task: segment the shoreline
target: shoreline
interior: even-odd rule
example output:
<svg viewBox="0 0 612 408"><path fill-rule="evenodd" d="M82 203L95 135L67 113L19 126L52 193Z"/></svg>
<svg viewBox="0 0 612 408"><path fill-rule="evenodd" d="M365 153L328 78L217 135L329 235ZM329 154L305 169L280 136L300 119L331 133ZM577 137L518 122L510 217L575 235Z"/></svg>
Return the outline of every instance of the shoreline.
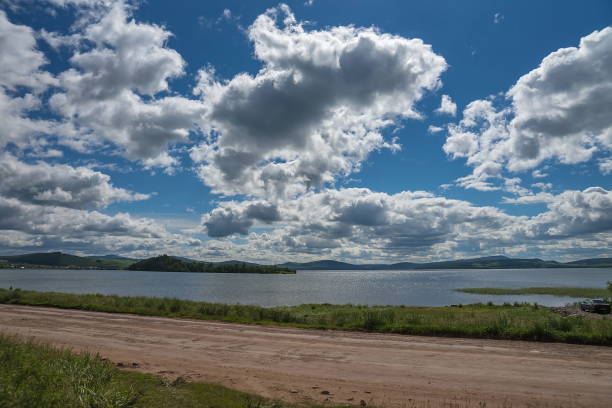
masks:
<svg viewBox="0 0 612 408"><path fill-rule="evenodd" d="M460 305L441 307L377 306L316 304L268 308L255 306L200 302L170 298L134 297L94 294L74 294L55 292L42 292L14 289L0 289L0 303L68 309L176 318L185 318L209 321L286 326L305 328L414 335L514 340L524 340L612 346L612 316L601 319L586 319L576 316L563 316L546 307L519 303L502 305L484 304Z"/></svg>

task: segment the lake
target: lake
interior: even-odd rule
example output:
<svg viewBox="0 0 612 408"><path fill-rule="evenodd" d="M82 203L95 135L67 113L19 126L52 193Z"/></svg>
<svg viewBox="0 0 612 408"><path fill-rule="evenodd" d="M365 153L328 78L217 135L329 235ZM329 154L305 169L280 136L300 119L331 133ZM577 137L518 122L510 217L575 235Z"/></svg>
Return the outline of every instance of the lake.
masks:
<svg viewBox="0 0 612 408"><path fill-rule="evenodd" d="M432 306L481 302L536 302L543 305L556 306L579 300L575 298L544 295L524 295L498 296L460 293L453 289L469 287L492 287L515 288L534 286L562 286L605 287L606 281L612 281L612 268L590 269L573 268L569 269L527 269L384 271L300 271L293 275L187 273L87 270L0 270L0 286L42 291L54 291L74 293L97 293L130 296L172 297L183 299L213 302L250 304L265 306L294 305L309 303Z"/></svg>

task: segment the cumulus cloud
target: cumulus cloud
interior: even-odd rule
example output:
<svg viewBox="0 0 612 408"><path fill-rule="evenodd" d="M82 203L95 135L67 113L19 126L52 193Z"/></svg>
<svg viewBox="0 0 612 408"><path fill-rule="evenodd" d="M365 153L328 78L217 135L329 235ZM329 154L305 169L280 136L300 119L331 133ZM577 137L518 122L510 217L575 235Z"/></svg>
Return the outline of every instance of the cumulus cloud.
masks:
<svg viewBox="0 0 612 408"><path fill-rule="evenodd" d="M49 73L40 69L42 66L48 64L44 54L37 49L36 39L33 30L29 27L22 25L15 25L9 21L5 12L0 9L0 64L2 67L2 71L0 75L0 85L9 89L14 89L18 86L22 86L36 90L41 91L56 83L55 78Z"/></svg>
<svg viewBox="0 0 612 408"><path fill-rule="evenodd" d="M337 175L348 174L356 169L371 151L383 148L398 148L395 143L384 139L379 131L403 118L419 118L413 104L427 91L439 87L439 76L446 68L446 62L419 39L409 39L382 33L375 29L346 26L307 31L286 6L282 5L258 17L247 32L254 45L254 54L264 65L256 75L240 74L227 81L216 80L213 70L202 70L197 91L207 108L205 115L210 141L192 150L192 160L203 162L199 175L217 194L292 195L333 180Z"/></svg>
<svg viewBox="0 0 612 408"><path fill-rule="evenodd" d="M127 214L121 213L114 216L106 215L96 211L90 211L78 210L64 207L39 205L25 203L13 198L9 198L0 196L0 230L15 230L31 234L41 234L59 236L67 239L88 236L95 238L100 234L121 235L150 238L160 238L165 235L165 231L150 220L133 218Z"/></svg>
<svg viewBox="0 0 612 408"><path fill-rule="evenodd" d="M572 237L584 234L591 234L612 231L612 192L599 187L590 187L582 191L566 191L556 196L548 206L549 210L532 218L525 227L526 235L531 238L561 238Z"/></svg>
<svg viewBox="0 0 612 408"><path fill-rule="evenodd" d="M511 224L512 218L492 207L476 207L466 202L438 197L426 192L404 192L393 195L355 188L338 190L325 190L318 193L308 193L289 203L279 202L273 210L269 206L267 211L275 215L265 219L279 227L271 231L250 234L248 239L262 246L267 245L281 252L315 252L324 253L329 249L358 248L365 252L377 251L392 256L405 255L413 251L429 251L432 247L475 234L489 233L491 237L499 235L502 227ZM210 222L216 221L215 225L223 228L224 234L219 234L220 227L213 230L213 236L218 237L237 233L245 235L256 217L261 220L261 216L249 211L253 208L250 202L231 205L231 209L226 206L214 210L202 218L210 236Z"/></svg>
<svg viewBox="0 0 612 408"><path fill-rule="evenodd" d="M169 92L169 80L183 75L185 62L177 52L167 47L166 42L172 34L159 25L134 22L131 18L129 8L119 0L101 11L85 15L90 19L78 36L79 44L70 60L73 67L59 75L59 84L63 91L53 95L48 103L58 113L69 120L78 130L79 136L85 139L88 144L95 145L105 141L120 147L125 156L134 160L140 160L147 166L170 166L176 162L166 151L168 145L178 142L186 142L190 131L196 128L196 124L203 112L201 103L179 96L156 97L161 92Z"/></svg>
<svg viewBox="0 0 612 408"><path fill-rule="evenodd" d="M449 133L443 150L453 158L463 157L475 169L470 177L480 184L488 184L487 180L498 177L501 170L516 172L536 167L546 160L555 159L562 163L573 164L589 160L595 152L606 152L612 148L612 48L612 28L608 27L582 38L578 47L562 48L548 55L537 68L520 78L517 82L505 95L505 100L494 98L474 101L467 106L460 122L448 127Z"/></svg>
<svg viewBox="0 0 612 408"><path fill-rule="evenodd" d="M187 246L199 245L201 241L190 237L171 233L151 219L134 217L126 213L109 215L96 211L85 210L46 203L39 205L0 195L0 235L13 243L8 246L26 248L33 246L40 250L53 249L84 249L90 253L113 251L126 252L145 249L158 251L160 247Z"/></svg>
<svg viewBox="0 0 612 408"><path fill-rule="evenodd" d="M273 207L275 216L266 219L271 224L260 232L249 232L256 218L247 211L256 202L226 203L203 217L203 226L210 235L216 238L238 234L247 236L247 243L241 246L243 251L263 251L272 259L285 259L290 256L310 254L315 257L356 257L373 260L379 259L432 258L453 258L459 253L469 254L509 252L526 252L530 246L563 248L576 246L578 242L586 242L594 248L605 249L609 243L606 236L612 229L612 193L599 187L592 187L582 191L568 191L558 195L545 192L504 199L507 204L545 203L549 209L534 217L508 215L495 207L477 206L465 201L450 199L419 191L393 194L380 193L361 188L334 190L307 193L290 203L279 202ZM238 249L232 244L233 251Z"/></svg>
<svg viewBox="0 0 612 408"><path fill-rule="evenodd" d="M234 234L239 234L246 235L256 220L269 224L280 220L280 215L276 206L272 204L264 202L246 202L242 203L232 202L224 202L218 207L203 216L202 223L204 230L209 236L214 238L225 237Z"/></svg>
<svg viewBox="0 0 612 408"><path fill-rule="evenodd" d="M29 117L30 113L37 111L41 104L40 93L44 91L49 87L57 84L57 80L49 73L40 68L48 63L43 53L38 50L34 31L28 26L12 24L4 11L0 10L0 73L0 118L0 149L10 143L21 145L27 144L30 137L38 134L47 132L52 126L51 122L44 120L33 119Z"/></svg>
<svg viewBox="0 0 612 408"><path fill-rule="evenodd" d="M457 106L452 100L450 96L448 95L442 95L441 99L441 103L440 107L435 110L435 112L441 114L445 114L453 116L456 116Z"/></svg>
<svg viewBox="0 0 612 408"><path fill-rule="evenodd" d="M7 153L0 155L0 194L6 197L15 198L23 202L35 204L59 206L73 208L103 208L116 201L130 201L148 199L149 195L135 193L113 186L108 175L83 167L74 167L66 165L53 165L43 162L28 164L18 160L13 156Z"/></svg>

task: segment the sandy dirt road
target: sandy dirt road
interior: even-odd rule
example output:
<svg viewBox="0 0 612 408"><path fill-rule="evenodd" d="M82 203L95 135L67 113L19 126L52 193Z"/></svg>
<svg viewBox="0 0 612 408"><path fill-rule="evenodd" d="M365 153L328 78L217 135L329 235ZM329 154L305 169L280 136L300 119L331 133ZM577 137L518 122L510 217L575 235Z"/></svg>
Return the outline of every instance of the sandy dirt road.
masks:
<svg viewBox="0 0 612 408"><path fill-rule="evenodd" d="M0 305L0 332L32 337L78 350L96 352L116 363L137 364L135 370L169 376L183 376L189 380L210 382L287 401L310 401L359 405L361 400L384 407L409 407L428 400L435 406L442 402L458 401L463 406L486 402L487 406L612 407L612 348L558 344L444 338L313 330L223 323L7 305Z"/></svg>

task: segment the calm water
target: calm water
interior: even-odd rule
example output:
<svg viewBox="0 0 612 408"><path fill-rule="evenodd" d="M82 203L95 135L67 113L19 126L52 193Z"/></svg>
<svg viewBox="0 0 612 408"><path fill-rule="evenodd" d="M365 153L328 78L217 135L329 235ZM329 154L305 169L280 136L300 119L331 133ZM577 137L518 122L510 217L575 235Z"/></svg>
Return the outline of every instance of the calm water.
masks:
<svg viewBox="0 0 612 408"><path fill-rule="evenodd" d="M301 271L294 275L166 273L162 272L60 270L0 270L0 287L7 288L11 286L30 290L168 297L215 302L251 304L264 306L293 305L308 303L435 306L479 302L534 302L550 306L560 305L578 300L574 298L535 295L521 296L501 296L477 295L454 292L454 288L475 287L501 287L514 288L534 286L567 286L604 287L607 281L612 281L612 268L598 269L578 269L455 270L421 271Z"/></svg>

